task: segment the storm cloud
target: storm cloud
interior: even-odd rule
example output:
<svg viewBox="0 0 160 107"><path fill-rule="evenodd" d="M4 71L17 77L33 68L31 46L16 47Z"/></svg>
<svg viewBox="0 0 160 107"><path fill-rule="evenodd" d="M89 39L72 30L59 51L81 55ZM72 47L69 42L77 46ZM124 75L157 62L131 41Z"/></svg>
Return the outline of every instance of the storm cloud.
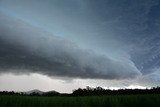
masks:
<svg viewBox="0 0 160 107"><path fill-rule="evenodd" d="M13 0L0 0L0 11L4 12L0 14L0 73L4 73L8 74L10 72L16 74L39 74L46 75L53 78L56 77L61 78L65 77L71 79L81 78L88 81L86 78L97 80L106 79L106 84L101 86L113 86L113 81L117 81L118 87L124 87L132 85L137 85L149 87L159 85L160 79L160 16L159 12L160 8L160 0Z"/></svg>
<svg viewBox="0 0 160 107"><path fill-rule="evenodd" d="M8 72L17 73L39 73L50 76L65 76L69 77L90 78L95 78L112 79L133 78L141 75L140 71L135 67L133 62L129 60L124 62L125 61L114 60L110 58L105 55L98 54L91 50L83 49L71 41L53 35L53 34L31 25L21 20L15 19L11 17L7 16L3 14L0 14L0 57L0 72L4 73Z"/></svg>

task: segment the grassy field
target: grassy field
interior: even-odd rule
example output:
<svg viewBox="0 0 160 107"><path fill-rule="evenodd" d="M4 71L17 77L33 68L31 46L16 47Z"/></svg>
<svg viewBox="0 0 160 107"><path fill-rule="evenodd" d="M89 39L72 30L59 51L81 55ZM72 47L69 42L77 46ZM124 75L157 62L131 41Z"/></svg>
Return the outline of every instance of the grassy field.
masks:
<svg viewBox="0 0 160 107"><path fill-rule="evenodd" d="M121 95L103 96L93 96L75 97L54 97L30 96L18 96L10 95L12 96L5 95L1 95L0 98L0 107L160 107L160 94L153 94L149 95Z"/></svg>

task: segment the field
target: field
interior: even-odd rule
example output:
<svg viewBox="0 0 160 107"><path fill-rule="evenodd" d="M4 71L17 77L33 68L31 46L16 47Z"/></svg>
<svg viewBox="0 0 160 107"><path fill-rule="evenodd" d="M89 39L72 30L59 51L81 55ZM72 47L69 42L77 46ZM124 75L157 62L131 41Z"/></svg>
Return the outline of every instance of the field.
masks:
<svg viewBox="0 0 160 107"><path fill-rule="evenodd" d="M0 95L0 107L160 107L160 94L149 94L147 95L117 95L99 96L92 96L74 97L65 97L59 96L52 97L36 96L26 96L4 95Z"/></svg>

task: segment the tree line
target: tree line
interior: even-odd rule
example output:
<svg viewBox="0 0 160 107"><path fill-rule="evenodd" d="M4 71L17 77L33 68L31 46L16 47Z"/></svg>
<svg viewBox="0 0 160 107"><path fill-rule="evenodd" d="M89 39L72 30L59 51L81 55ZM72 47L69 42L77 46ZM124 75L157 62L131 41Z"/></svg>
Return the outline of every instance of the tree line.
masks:
<svg viewBox="0 0 160 107"><path fill-rule="evenodd" d="M23 92L6 91L0 91L0 95L16 95L31 96L85 96L100 95L123 95L138 94L160 94L160 87L153 87L149 89L145 88L147 89L119 89L117 90L105 89L101 87L92 88L88 86L87 87L82 89L83 88L80 88L73 90L74 91L70 94L65 93L61 93L54 91L50 92L46 92L39 94L41 93L32 92L34 93L27 94Z"/></svg>

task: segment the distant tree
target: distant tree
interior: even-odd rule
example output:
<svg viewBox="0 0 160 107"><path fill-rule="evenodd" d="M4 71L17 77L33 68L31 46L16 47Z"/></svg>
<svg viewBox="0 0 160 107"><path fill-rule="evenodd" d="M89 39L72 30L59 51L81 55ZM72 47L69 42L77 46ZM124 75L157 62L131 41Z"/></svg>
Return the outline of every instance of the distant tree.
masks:
<svg viewBox="0 0 160 107"><path fill-rule="evenodd" d="M86 96L90 95L88 96L93 95L112 95L127 94L160 94L160 89L159 85L158 87L153 87L149 89L123 89L115 90L105 89L101 87L92 88L88 86L87 87L83 89L81 88L80 88L73 90L72 94L62 94L58 92L54 91L46 92L42 94L34 92L30 94L27 94L22 92L6 91L0 91L0 95L22 95L37 96Z"/></svg>

